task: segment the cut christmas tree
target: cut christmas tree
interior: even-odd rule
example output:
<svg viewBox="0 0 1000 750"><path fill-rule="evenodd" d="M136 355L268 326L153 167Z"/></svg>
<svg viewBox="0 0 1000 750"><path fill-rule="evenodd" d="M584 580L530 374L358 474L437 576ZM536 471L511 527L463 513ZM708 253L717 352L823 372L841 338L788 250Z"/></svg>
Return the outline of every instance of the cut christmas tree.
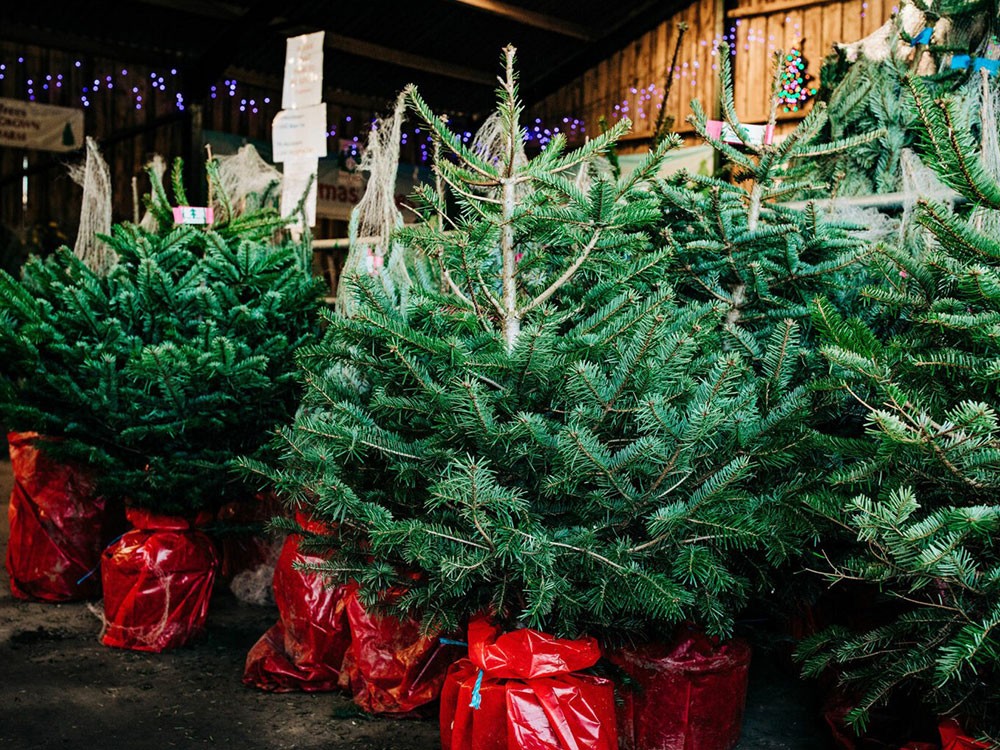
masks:
<svg viewBox="0 0 1000 750"><path fill-rule="evenodd" d="M780 204L807 186L789 177L789 166L824 155L857 149L872 138L866 134L829 142L817 142L817 137L828 119L824 105L816 105L796 128L780 139L772 139L782 90L782 54L777 52L769 121L764 125L746 126L740 122L734 104L729 48L723 44L718 51L723 122L709 120L697 100L692 102L693 115L689 119L695 129L725 159L729 180L682 172L661 182L658 188L667 244L674 250L670 273L680 296L722 305L727 317L727 330L735 346L754 361L759 361L768 341L790 320L803 327L809 342L809 301L819 293L829 296L845 311L853 309L868 246L852 225L830 219L812 206L797 210ZM815 348L810 346L804 350L808 356Z"/></svg>
<svg viewBox="0 0 1000 750"><path fill-rule="evenodd" d="M917 219L927 232L926 244L883 248L879 265L883 283L864 292L873 303L899 319L899 333L885 341L860 322L839 317L825 302L817 303L813 316L826 335L825 353L837 379L868 412L867 435L849 446L854 459L834 476L836 489L819 510L841 521L857 537L853 552L828 570L831 580L867 581L877 586L891 606L868 630L833 629L802 648L809 673L835 666L858 698L849 719L862 728L871 709L903 694L943 716L955 716L971 734L980 734L994 746L1000 739L997 706L1000 702L1000 637L996 631L1000 609L1000 506L995 499L1000 481L1000 442L997 329L1000 318L1000 249L995 236L1000 224L1000 190L995 119L984 131L981 145L971 135L967 112L954 101L938 102L919 78L907 80L923 135L921 147L943 180L966 200L959 210L928 200L918 205ZM985 109L992 109L990 83Z"/></svg>
<svg viewBox="0 0 1000 750"><path fill-rule="evenodd" d="M404 97L435 138L438 185L419 192L423 222L395 233L385 265L396 282L357 273L348 281L350 316L329 316L324 340L300 355L308 394L294 423L280 434L281 464L245 462L332 531L303 542L303 547L328 558L321 570L337 581L355 580L364 605L400 615L417 614L430 632L451 631L480 614L507 631L521 626L574 638L588 632L608 644L670 640L678 623L693 622L712 637L727 638L751 589L798 546L785 513L795 479L763 486L752 481L762 467L789 466L801 441L805 394L786 385L798 352L797 324L788 321L762 344L759 370L722 343L724 309L713 301L679 302L667 282L672 250L653 247L649 238L660 215L652 181L670 139L619 182L594 175L593 162L628 129L625 121L571 153L559 136L534 160L524 157L512 49L508 49L492 135L466 147L411 87ZM496 636L485 630L483 649Z"/></svg>
<svg viewBox="0 0 1000 750"><path fill-rule="evenodd" d="M56 439L43 444L52 455L84 465L93 473L98 494L127 502L134 521L145 528L175 531L191 526L198 511L211 512L233 497L249 496L249 490L229 470L235 455L258 452L276 424L288 418L300 396L293 352L316 337L317 283L310 277L306 246L279 239L284 222L273 209L252 210L239 215L230 209L212 226L175 226L172 209L161 183L152 172L154 191L148 205L155 229L120 223L104 240L118 258L106 274L93 271L66 248L48 260L29 262L20 281L0 273L0 359L4 373L0 393L0 414L15 429L36 431ZM176 201L186 204L179 162L172 177ZM117 550L139 543L128 536L105 553L104 574ZM197 546L209 546L194 556L200 560L215 558L208 541L199 537Z"/></svg>

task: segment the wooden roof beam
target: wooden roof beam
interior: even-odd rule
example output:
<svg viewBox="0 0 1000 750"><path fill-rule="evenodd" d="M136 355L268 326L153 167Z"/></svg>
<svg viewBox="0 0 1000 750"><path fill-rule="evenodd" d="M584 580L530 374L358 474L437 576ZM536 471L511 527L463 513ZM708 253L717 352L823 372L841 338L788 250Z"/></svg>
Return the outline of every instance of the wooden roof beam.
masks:
<svg viewBox="0 0 1000 750"><path fill-rule="evenodd" d="M325 47L334 50L357 56L380 61L399 66L473 83L492 86L496 83L496 77L490 73L403 51L327 31L325 31Z"/></svg>
<svg viewBox="0 0 1000 750"><path fill-rule="evenodd" d="M533 11L494 0L449 0L460 5L473 8L532 27L570 37L587 42L594 41L597 37L591 30L583 26L564 19Z"/></svg>

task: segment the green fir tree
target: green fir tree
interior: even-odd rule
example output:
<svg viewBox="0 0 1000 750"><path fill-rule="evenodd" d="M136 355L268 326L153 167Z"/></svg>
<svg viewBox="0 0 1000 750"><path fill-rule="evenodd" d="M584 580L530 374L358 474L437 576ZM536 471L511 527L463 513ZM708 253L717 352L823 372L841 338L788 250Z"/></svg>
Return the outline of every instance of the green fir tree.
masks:
<svg viewBox="0 0 1000 750"><path fill-rule="evenodd" d="M351 316L328 316L324 340L300 355L308 391L295 422L279 435L279 463L246 462L247 468L273 482L281 495L331 525L331 533L311 537L308 546L328 558L323 570L336 580L357 580L365 603L419 614L428 630L454 628L475 612L489 612L508 626L518 623L566 635L588 632L609 637L668 637L673 624L694 620L711 633L726 636L752 589L799 547L787 517L797 488L796 475L766 486L753 482L761 468L792 466L801 445L806 394L788 384L799 346L796 322L777 323L759 370L721 341L724 312L714 301L679 302L668 282L672 249L653 246L649 235L661 215L652 182L670 138L630 175L617 180L595 176L589 166L630 127L624 120L577 150L567 152L561 135L534 159L525 159L511 47L506 49L498 113L501 135L494 150L470 148L410 88L403 95L439 144L434 169L443 190L420 191L424 222L396 233L393 254L402 253L414 282L401 304L388 295L380 281L362 274L350 279ZM401 268L398 255L385 265Z"/></svg>
<svg viewBox="0 0 1000 750"><path fill-rule="evenodd" d="M1000 484L1000 251L1000 186L994 165L1000 154L982 154L970 130L969 113L955 101L938 102L925 84L915 77L907 82L922 133L921 146L943 181L966 199L960 211L930 200L919 203L916 216L930 239L923 246L881 248L878 266L882 283L863 292L874 304L900 320L898 334L885 340L861 322L838 315L827 302L816 302L813 318L824 333L824 353L832 368L831 383L847 390L868 414L866 435L838 444L846 459L826 499L815 508L850 531L855 543L844 559L832 559L827 571L830 581L851 580L874 583L893 607L873 628L859 632L834 627L801 647L808 674L835 666L859 700L848 718L862 728L870 709L901 693L922 701L935 713L957 716L968 731L1000 743L1000 506L996 500Z"/></svg>
<svg viewBox="0 0 1000 750"><path fill-rule="evenodd" d="M216 507L228 500L247 496L248 491L230 472L233 457L258 451L276 425L288 419L301 394L293 354L302 344L317 340L318 287L309 272L308 246L282 238L285 223L273 209L255 207L237 215L222 194L223 214L213 226L174 226L171 206L163 186L151 171L154 192L147 203L157 228L151 230L129 223L116 225L105 240L117 255L117 263L104 275L92 271L66 247L46 260L34 259L25 266L21 281L0 272L0 416L9 427L64 438L50 449L94 469L102 493L154 511L174 512ZM174 198L182 205L186 204L179 161L173 173Z"/></svg>
<svg viewBox="0 0 1000 750"><path fill-rule="evenodd" d="M723 118L732 137L710 135L707 116L697 101L692 102L693 115L689 119L697 131L728 162L728 179L681 173L658 183L666 243L674 252L670 276L680 296L721 304L727 313L727 329L734 346L758 362L775 330L791 320L803 327L807 342L811 342L808 303L819 293L835 299L840 309L851 309L869 248L850 226L830 219L811 205L795 209L781 204L807 187L789 176L789 164L857 148L871 140L867 134L830 142L816 142L827 119L824 105L816 105L794 131L773 142L754 137L740 121L735 110L728 46L722 45L719 50ZM774 129L781 85L780 69L776 68L767 128ZM806 346L802 354L808 357L815 347Z"/></svg>

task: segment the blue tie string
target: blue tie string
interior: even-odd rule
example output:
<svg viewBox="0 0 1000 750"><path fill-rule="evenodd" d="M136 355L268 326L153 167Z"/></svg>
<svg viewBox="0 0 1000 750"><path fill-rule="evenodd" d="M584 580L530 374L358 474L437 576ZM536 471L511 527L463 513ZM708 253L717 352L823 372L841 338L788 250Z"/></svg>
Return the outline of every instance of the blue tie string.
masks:
<svg viewBox="0 0 1000 750"><path fill-rule="evenodd" d="M481 694L481 688L484 674L483 670L479 670L473 690L470 702L470 707L475 710L480 709L482 697Z"/></svg>

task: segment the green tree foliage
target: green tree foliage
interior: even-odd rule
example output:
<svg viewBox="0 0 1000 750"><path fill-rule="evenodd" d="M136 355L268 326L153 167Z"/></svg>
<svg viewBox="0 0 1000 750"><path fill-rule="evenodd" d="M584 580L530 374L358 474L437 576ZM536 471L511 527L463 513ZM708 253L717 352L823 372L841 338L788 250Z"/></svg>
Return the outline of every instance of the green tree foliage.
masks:
<svg viewBox="0 0 1000 750"><path fill-rule="evenodd" d="M494 152L465 146L411 89L405 96L440 146L434 169L445 191L422 191L424 222L397 233L394 245L418 280L400 305L376 279L361 275L351 280L352 316L329 318L324 340L300 355L308 391L296 421L279 435L280 463L246 462L247 468L273 481L281 494L332 526L330 534L311 537L310 547L328 557L323 570L338 580L357 579L366 603L421 614L428 629L455 627L474 611L564 634L647 635L693 619L715 634L730 634L734 616L767 569L793 553L798 543L787 515L799 480L792 470L782 482L762 486L752 481L761 468L794 466L802 439L805 393L789 385L791 365L799 355L797 323L778 325L759 372L738 353L720 346L721 308L712 302L679 302L666 281L671 250L652 246L649 231L660 216L652 182L667 142L632 174L619 180L594 177L589 167L629 126L623 121L574 152L558 137L536 159L523 159L512 49L507 50L498 110L503 136Z"/></svg>
<svg viewBox="0 0 1000 750"><path fill-rule="evenodd" d="M830 580L852 579L872 582L897 603L896 615L868 632L851 633L841 629L822 634L802 649L810 673L837 664L862 697L849 718L863 726L867 711L900 689L922 696L937 713L958 715L970 729L1000 739L1000 547L998 543L1000 472L1000 422L997 417L1000 307L1000 250L994 232L1000 187L980 160L964 114L954 102L938 102L919 79L907 83L932 157L929 161L945 181L971 201L961 214L939 203L921 202L916 216L931 238L917 253L904 248L884 248L878 262L884 282L864 292L873 302L902 320L900 333L884 342L862 323L838 315L826 302L816 302L813 319L824 332L824 350L834 376L869 413L866 437L840 443L850 459L833 478L836 488L818 510L836 518L854 534L857 544L848 559L834 562Z"/></svg>
<svg viewBox="0 0 1000 750"><path fill-rule="evenodd" d="M279 240L285 222L271 209L254 209L238 215L228 209L213 227L174 226L171 208L162 184L152 175L154 192L147 204L158 225L152 231L129 223L114 226L106 241L119 257L105 277L93 272L66 248L48 259L28 262L21 281L0 273L0 413L9 427L64 438L57 446L60 456L82 461L97 471L101 492L150 509L177 512L213 506L246 492L226 468L235 455L256 452L276 425L289 417L300 395L293 355L298 346L316 339L317 288L309 273L307 245ZM178 163L173 180L176 200L185 202Z"/></svg>
<svg viewBox="0 0 1000 750"><path fill-rule="evenodd" d="M757 142L739 121L735 110L728 47L723 44L719 49L723 121L742 143L732 143L709 134L707 117L697 101L692 102L692 123L698 133L720 153L730 166L730 180L680 173L660 182L657 190L664 219L666 243L674 252L671 274L680 296L719 303L726 311L729 332L735 346L756 362L776 330L792 319L805 328L806 342L810 342L809 301L819 293L835 299L840 310L852 306L868 247L847 225L833 221L810 205L800 209L780 205L807 186L789 177L788 164L861 147L872 138L868 135L856 135L837 141L817 143L815 139L828 119L824 105L816 105L794 131L772 144ZM775 123L779 77L776 73L769 126ZM813 347L803 349L807 356Z"/></svg>

